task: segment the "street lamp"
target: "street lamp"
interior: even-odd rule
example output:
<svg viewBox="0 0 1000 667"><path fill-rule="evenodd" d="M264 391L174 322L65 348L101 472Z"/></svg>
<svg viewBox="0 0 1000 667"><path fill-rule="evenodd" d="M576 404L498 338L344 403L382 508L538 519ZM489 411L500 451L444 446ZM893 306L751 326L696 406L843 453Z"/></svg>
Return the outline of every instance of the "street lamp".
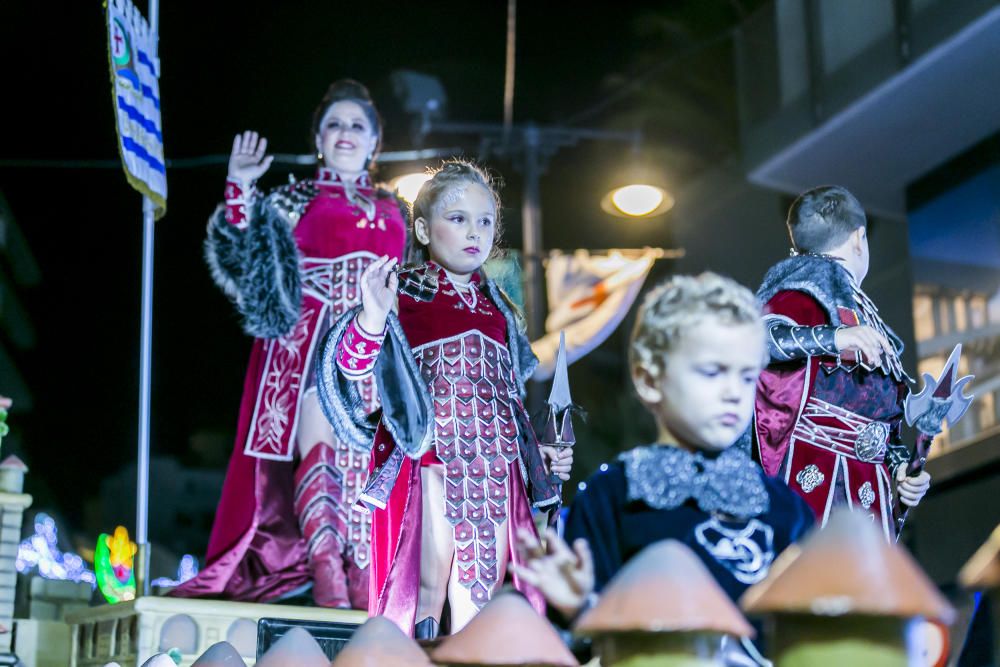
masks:
<svg viewBox="0 0 1000 667"><path fill-rule="evenodd" d="M604 211L615 216L629 218L649 218L665 213L671 209L675 202L673 197L665 190L657 186L646 183L634 183L611 189L602 199L601 206Z"/></svg>
<svg viewBox="0 0 1000 667"><path fill-rule="evenodd" d="M430 179L430 175L425 172L415 172L402 175L394 178L389 181L389 186L398 192L399 196L412 206L422 186Z"/></svg>
<svg viewBox="0 0 1000 667"><path fill-rule="evenodd" d="M662 170L648 159L643 158L641 148L636 143L629 152L626 165L619 173L609 190L601 200L601 207L605 212L618 217L635 219L655 217L664 214L674 206L675 200L661 185L665 180Z"/></svg>

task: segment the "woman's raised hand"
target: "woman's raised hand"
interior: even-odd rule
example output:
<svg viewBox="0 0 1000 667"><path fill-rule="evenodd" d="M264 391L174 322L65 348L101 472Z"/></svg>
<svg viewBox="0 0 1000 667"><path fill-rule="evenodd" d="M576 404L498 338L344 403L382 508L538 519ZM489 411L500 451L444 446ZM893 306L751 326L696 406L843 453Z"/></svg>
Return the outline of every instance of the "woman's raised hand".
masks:
<svg viewBox="0 0 1000 667"><path fill-rule="evenodd" d="M235 136L228 166L228 178L247 184L260 178L269 169L274 157L266 155L267 142L266 138L260 137L257 132L247 131Z"/></svg>
<svg viewBox="0 0 1000 667"><path fill-rule="evenodd" d="M388 256L383 256L367 267L361 276L360 283L362 302L362 310L358 317L358 322L364 330L374 335L380 334L384 331L388 314L395 302L398 283L398 276L395 270L398 260Z"/></svg>

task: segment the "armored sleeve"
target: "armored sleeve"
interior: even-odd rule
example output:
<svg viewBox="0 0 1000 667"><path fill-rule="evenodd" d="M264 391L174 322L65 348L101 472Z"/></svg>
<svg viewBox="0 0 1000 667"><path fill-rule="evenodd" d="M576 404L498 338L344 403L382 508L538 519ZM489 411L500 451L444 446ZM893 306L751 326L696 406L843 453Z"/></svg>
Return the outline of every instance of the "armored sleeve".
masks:
<svg viewBox="0 0 1000 667"><path fill-rule="evenodd" d="M812 297L802 292L792 291L783 291L775 295L766 305L764 320L767 331L767 341L768 351L771 362L784 362L800 360L815 356L838 356L838 351L835 342L835 335L839 328L828 323L824 312Z"/></svg>

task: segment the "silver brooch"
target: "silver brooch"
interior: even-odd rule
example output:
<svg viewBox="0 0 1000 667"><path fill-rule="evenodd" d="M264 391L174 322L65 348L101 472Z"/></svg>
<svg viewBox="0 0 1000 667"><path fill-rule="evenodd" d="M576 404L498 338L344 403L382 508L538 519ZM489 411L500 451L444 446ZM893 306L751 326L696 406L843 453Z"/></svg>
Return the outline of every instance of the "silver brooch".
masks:
<svg viewBox="0 0 1000 667"><path fill-rule="evenodd" d="M857 437L854 444L855 453L862 462L873 462L882 459L886 452L890 429L888 424L881 422L875 421L868 424Z"/></svg>
<svg viewBox="0 0 1000 667"><path fill-rule="evenodd" d="M803 468L796 476L796 481L805 493L809 493L823 483L825 477L816 465L810 464Z"/></svg>
<svg viewBox="0 0 1000 667"><path fill-rule="evenodd" d="M870 482L866 482L859 488L858 497L861 504L866 510L870 508L876 499L876 495Z"/></svg>

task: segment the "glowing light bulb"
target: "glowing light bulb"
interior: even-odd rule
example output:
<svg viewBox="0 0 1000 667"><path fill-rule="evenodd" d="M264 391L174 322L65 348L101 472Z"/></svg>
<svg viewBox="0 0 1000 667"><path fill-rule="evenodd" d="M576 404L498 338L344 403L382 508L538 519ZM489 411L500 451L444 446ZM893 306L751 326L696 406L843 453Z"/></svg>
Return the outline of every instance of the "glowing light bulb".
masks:
<svg viewBox="0 0 1000 667"><path fill-rule="evenodd" d="M634 216L640 216L647 215L657 209L664 201L665 193L660 189L650 185L634 184L619 188L612 193L612 202L616 208L627 215Z"/></svg>
<svg viewBox="0 0 1000 667"><path fill-rule="evenodd" d="M601 206L604 211L615 216L629 218L647 218L663 214L670 210L675 202L674 198L665 190L657 186L639 182L616 188L605 194L601 202Z"/></svg>
<svg viewBox="0 0 1000 667"><path fill-rule="evenodd" d="M393 179L390 183L404 200L411 204L415 201L420 189L431 177L425 173L411 173Z"/></svg>

